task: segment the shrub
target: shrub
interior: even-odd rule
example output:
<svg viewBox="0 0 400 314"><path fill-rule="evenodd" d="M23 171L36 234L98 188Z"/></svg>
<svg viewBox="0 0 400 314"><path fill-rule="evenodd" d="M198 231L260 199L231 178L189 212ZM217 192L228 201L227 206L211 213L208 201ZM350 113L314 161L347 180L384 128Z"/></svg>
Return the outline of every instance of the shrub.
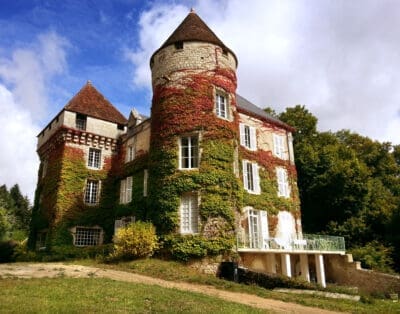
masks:
<svg viewBox="0 0 400 314"><path fill-rule="evenodd" d="M4 241L0 242L0 263L4 263L13 262L14 260L14 251L18 244L18 243L12 240L8 240L10 241Z"/></svg>
<svg viewBox="0 0 400 314"><path fill-rule="evenodd" d="M393 261L391 257L393 250L391 247L386 247L382 244L377 241L373 241L368 243L362 247L353 248L350 252L353 256L354 260L361 261L362 267L370 269L384 272L393 273Z"/></svg>
<svg viewBox="0 0 400 314"><path fill-rule="evenodd" d="M115 259L133 259L143 257L148 257L152 255L159 246L154 226L149 222L145 222L137 221L139 222L132 223L125 227L119 229L116 234L114 238L114 252L111 257Z"/></svg>

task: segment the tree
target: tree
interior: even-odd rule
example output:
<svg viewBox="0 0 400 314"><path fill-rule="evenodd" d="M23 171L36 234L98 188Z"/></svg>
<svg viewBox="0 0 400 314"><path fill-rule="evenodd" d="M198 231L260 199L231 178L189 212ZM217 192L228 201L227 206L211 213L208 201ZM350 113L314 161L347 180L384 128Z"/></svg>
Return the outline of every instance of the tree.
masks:
<svg viewBox="0 0 400 314"><path fill-rule="evenodd" d="M20 229L28 231L29 227L30 218L31 214L30 209L29 202L28 198L23 196L20 191L18 184L15 184L10 190L9 194L13 201L14 205L14 215L16 219L15 226L18 229Z"/></svg>

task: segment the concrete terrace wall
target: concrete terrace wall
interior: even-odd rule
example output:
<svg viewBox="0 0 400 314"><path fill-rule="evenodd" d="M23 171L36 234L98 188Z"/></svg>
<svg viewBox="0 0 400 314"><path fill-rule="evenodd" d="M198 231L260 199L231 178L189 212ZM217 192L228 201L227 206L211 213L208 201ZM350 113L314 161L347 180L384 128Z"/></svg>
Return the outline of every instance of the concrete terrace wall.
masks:
<svg viewBox="0 0 400 314"><path fill-rule="evenodd" d="M345 255L325 255L325 268L327 281L334 282L342 285L357 286L361 292L370 293L400 293L400 276L399 276L376 272L371 270L362 269L360 263L361 262L354 262L351 254Z"/></svg>

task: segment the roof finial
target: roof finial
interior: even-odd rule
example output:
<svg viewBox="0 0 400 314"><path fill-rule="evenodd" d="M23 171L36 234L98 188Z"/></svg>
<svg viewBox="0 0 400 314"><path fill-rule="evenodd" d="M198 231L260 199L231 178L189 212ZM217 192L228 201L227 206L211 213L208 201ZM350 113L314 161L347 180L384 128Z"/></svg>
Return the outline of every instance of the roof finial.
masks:
<svg viewBox="0 0 400 314"><path fill-rule="evenodd" d="M92 84L91 80L87 80L87 85L92 85Z"/></svg>
<svg viewBox="0 0 400 314"><path fill-rule="evenodd" d="M190 12L191 13L195 13L195 11L193 7L191 7Z"/></svg>

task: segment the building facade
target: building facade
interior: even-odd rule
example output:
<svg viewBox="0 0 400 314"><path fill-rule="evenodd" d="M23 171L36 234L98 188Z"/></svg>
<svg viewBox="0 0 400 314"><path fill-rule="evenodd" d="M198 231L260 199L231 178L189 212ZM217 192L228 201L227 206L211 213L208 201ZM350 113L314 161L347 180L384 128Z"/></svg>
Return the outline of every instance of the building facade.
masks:
<svg viewBox="0 0 400 314"><path fill-rule="evenodd" d="M164 240L164 248L181 258L202 257L237 250L244 265L260 270L311 279L314 273L320 283L325 284L323 254L344 253L344 245L339 238L316 238L303 234L292 139L293 128L278 120L236 93L237 83L236 77L237 57L209 28L194 11L190 13L151 58L150 65L152 76L153 97L150 117L144 117L133 109L128 120L88 82L38 136L38 152L41 162L33 216L30 244L38 248L59 245L89 246L110 242L115 231L120 227L134 220L151 220Z"/></svg>

